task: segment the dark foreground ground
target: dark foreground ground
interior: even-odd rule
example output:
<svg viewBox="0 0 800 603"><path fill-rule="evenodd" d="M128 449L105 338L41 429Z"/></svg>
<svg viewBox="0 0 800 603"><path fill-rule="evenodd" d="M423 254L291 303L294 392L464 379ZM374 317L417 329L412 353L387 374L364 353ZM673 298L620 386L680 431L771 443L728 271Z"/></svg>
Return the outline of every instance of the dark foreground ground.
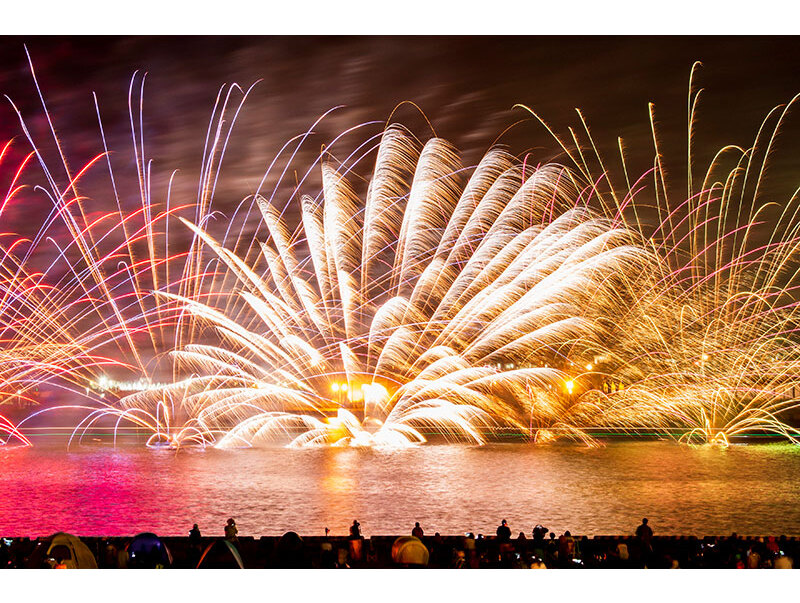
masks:
<svg viewBox="0 0 800 603"><path fill-rule="evenodd" d="M92 556L98 568L259 568L385 568L408 567L451 568L630 568L792 568L800 546L797 537L717 537L655 536L650 546L633 536L558 537L541 540L515 538L504 543L494 537L476 538L469 536L424 536L419 540L410 537L384 536L356 539L341 537L302 537L290 532L280 537L241 537L231 543L219 538L202 538L193 542L187 537L157 537L153 535L108 538L79 537L86 549L79 544L57 545L53 538L5 538L0 545L0 568L92 567Z"/></svg>

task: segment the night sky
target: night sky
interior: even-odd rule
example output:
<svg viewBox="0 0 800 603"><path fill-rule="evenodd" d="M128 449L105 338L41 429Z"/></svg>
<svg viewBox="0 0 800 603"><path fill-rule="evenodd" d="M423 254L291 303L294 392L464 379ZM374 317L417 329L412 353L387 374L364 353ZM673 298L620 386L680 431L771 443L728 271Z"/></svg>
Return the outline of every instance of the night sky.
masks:
<svg viewBox="0 0 800 603"><path fill-rule="evenodd" d="M183 203L196 199L198 175L209 117L220 86L236 82L245 88L258 81L243 109L227 150L214 205L223 212L254 191L270 161L288 139L307 130L319 116L333 107L344 106L326 118L291 166L302 174L335 135L361 123L380 122L357 130L341 148L351 148L380 131L381 125L402 101L412 101L425 113L438 135L455 143L470 166L507 128L523 119L499 140L520 157L530 152L529 163L563 159L549 133L514 103L529 105L561 133L578 122L574 107L581 108L604 155L615 157L617 135L625 139L631 174L640 174L652 166L653 155L647 104L653 101L671 189L685 192L686 113L688 77L694 60L705 63L697 81L704 88L695 137L698 164L709 160L722 144L750 145L766 112L799 92L797 38L767 37L327 37L4 37L0 42L0 92L14 100L52 168L58 160L34 87L24 49L27 44L44 95L71 167L83 165L103 150L91 92L96 92L122 198L137 194L126 96L134 71L147 72L144 96L144 131L147 156L153 160L154 201L162 200L170 174L177 169L173 195ZM773 177L784 184L779 194L790 194L797 184L797 119L789 123L776 154ZM48 210L46 198L29 195L4 214L6 230L19 231L31 226L30 215ZM88 174L81 192L101 203L110 198L110 181L103 165ZM431 132L417 110L405 103L393 116L424 140ZM20 127L8 101L0 102L0 141L21 135ZM30 147L19 137L13 149L20 155ZM360 173L368 177L372 160L366 160ZM316 173L308 192L320 186Z"/></svg>

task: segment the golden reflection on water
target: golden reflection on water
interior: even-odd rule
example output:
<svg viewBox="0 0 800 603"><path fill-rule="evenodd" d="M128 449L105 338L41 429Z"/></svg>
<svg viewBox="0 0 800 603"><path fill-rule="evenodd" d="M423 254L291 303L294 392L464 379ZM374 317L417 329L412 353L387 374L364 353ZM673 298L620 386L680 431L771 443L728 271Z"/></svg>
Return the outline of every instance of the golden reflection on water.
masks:
<svg viewBox="0 0 800 603"><path fill-rule="evenodd" d="M321 487L324 492L333 495L343 495L348 494L356 490L358 483L356 479L358 472L354 465L358 451L346 449L328 449L323 457Z"/></svg>

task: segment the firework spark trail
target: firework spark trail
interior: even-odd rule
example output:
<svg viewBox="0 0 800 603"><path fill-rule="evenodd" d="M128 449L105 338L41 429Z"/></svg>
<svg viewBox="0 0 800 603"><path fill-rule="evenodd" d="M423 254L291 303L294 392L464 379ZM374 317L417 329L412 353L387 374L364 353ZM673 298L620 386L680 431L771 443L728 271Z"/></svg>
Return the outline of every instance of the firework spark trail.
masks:
<svg viewBox="0 0 800 603"><path fill-rule="evenodd" d="M619 296L615 271L642 267L653 260L636 244L636 234L610 225L607 219L576 206L576 195L562 169L550 165L530 173L523 183L520 169L503 152L490 153L465 187L452 179L460 170L454 151L435 139L424 146L413 171L409 158L415 142L400 128L388 128L384 134L368 196L373 201L383 195L393 201L377 210L367 205L363 212L353 191L332 165L323 163L323 199L315 209L305 199L303 224L314 271L311 280L298 277L299 259L285 223L268 203L258 200L270 237L261 245L268 269L263 277L198 226L187 224L239 279L242 298L261 322L259 333L246 328L220 310L182 296L162 293L160 297L182 302L187 312L217 328L221 346L195 345L174 352L175 359L190 375L191 392L182 401L206 425L229 430L219 445L258 441L282 435L288 425L309 428L293 443L339 442L387 444L426 440L419 429L430 428L482 443L481 426L521 425L518 395L530 385L559 389L565 374L556 368L530 366L530 360L564 356L558 349L569 347L572 352L596 344L592 298ZM170 390L142 393L121 400L127 408L153 409ZM544 214L555 205L557 218L548 224ZM392 153L400 153L406 160L397 165ZM496 360L514 370L495 369ZM381 168L383 161L395 165L395 170ZM384 273L374 268L380 256Z"/></svg>
<svg viewBox="0 0 800 603"><path fill-rule="evenodd" d="M482 442L474 426L524 425L523 416L536 440L563 435L591 443L587 428L681 427L685 439L727 444L729 438L753 429L796 437L777 415L797 405L794 392L800 361L793 349L797 303L777 303L795 288L797 193L791 197L766 245L751 248L750 241L768 207L757 199L766 159L788 107L770 132L764 129L721 184L711 177L720 167L718 153L705 175L703 189L695 194L690 181L688 202L672 210L658 209L661 221L649 239L642 233L634 191L606 202L596 185L608 176L582 115L578 114L604 175L595 175L574 131L576 174L556 166L543 166L522 182L519 167L498 151L489 152L465 187L458 182L460 167L453 149L435 138L421 147L397 127L385 131L364 208L340 174L323 163L323 202L303 199L302 224L315 273L305 280L299 276L289 230L269 203L258 201L270 238L261 246L269 269L262 279L211 237L195 230L250 292L241 294L261 321L261 335L231 328L223 314L184 299L189 311L217 326L231 355L226 361L213 347L175 352L176 360L197 373L224 376L230 385L221 391L207 385L191 398L212 417L246 401L247 412L257 412L232 427L219 445L251 443L283 433L288 424L305 431L293 444L332 442L392 444L425 439L418 429L425 425ZM282 371L309 403L339 410L337 420L325 420L323 407L314 415L291 412L285 401L260 391L275 377L264 366ZM567 358L585 359L593 355L611 359L602 370L588 364L583 393L563 395ZM360 405L361 420L353 415L359 383L384 388L383 399ZM579 210L578 181L595 182L589 191L601 199L601 211ZM653 175L665 207L669 207L661 162L657 158ZM597 377L625 380L625 388L598 388ZM762 135L770 137L761 161L754 159ZM744 201L747 180L756 181L751 202ZM520 364L549 364L562 368L520 368ZM348 394L330 396L330 385Z"/></svg>
<svg viewBox="0 0 800 603"><path fill-rule="evenodd" d="M2 338L8 342L3 384L61 379L77 391L110 364L146 378L167 352L172 360L172 382L110 401L95 398L79 434L109 415L152 432L149 444L238 446L285 440L296 446L320 444L398 446L424 442L431 435L480 443L510 428L538 443L564 436L591 445L597 430L630 433L651 430L692 442L728 443L732 437L755 430L800 439L781 417L796 406L800 355L797 350L798 190L783 207L762 199L767 161L794 100L768 114L751 148L723 147L699 179L694 177L692 139L699 98L693 67L689 85L687 197L681 204L671 202L650 106L655 154L653 169L634 181L628 175L623 140L618 140L625 186L616 186L583 115L565 138L539 119L565 152L567 165L532 165L492 148L474 168L464 169L455 148L438 137L422 142L396 124L365 140L341 161L334 158L335 139L297 181L283 206L278 201L288 169L313 128L288 142L269 165L255 193L244 198L216 236L214 198L223 161L238 116L251 89L221 87L209 124L195 204L172 203L173 171L163 207L154 202L143 136L143 79L132 78L129 103L140 207L126 210L120 198L96 101L103 151L77 172L70 170L39 91L67 181L59 184L19 116L36 158L49 184L53 213L35 235L2 251ZM82 177L105 158L117 208L90 219L91 199L79 193ZM376 161L363 201L351 182L368 156ZM50 242L59 251L50 266L33 269L33 251ZM13 178L3 207L21 191L22 165ZM317 168L322 175L318 196L303 194ZM191 235L188 245L169 238L178 229ZM64 244L53 231L60 223L71 236ZM290 224L290 206L296 207L300 223Z"/></svg>

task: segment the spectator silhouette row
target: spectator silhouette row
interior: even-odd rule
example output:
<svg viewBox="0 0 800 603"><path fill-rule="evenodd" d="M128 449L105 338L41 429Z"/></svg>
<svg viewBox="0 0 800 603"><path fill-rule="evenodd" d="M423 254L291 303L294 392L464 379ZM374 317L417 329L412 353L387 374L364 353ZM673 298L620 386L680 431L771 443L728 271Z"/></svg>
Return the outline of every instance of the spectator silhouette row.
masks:
<svg viewBox="0 0 800 603"><path fill-rule="evenodd" d="M416 522L409 536L362 536L360 522L354 519L347 537L330 536L330 530L325 527L325 536L302 536L290 531L280 537L262 537L240 536L234 519L230 518L224 526L224 538L203 537L198 524L194 524L186 537L159 537L151 533L140 534L132 538L78 538L61 532L45 539L7 538L0 540L0 568L62 568L85 567L118 568L148 567L207 568L372 568L395 567L484 568L791 568L800 545L796 538L776 537L697 537L656 536L646 517L631 536L573 536L569 530L559 535L540 524L534 525L529 537L521 530L515 539L507 520L503 519L492 537L468 532L461 536L426 535L420 523Z"/></svg>

